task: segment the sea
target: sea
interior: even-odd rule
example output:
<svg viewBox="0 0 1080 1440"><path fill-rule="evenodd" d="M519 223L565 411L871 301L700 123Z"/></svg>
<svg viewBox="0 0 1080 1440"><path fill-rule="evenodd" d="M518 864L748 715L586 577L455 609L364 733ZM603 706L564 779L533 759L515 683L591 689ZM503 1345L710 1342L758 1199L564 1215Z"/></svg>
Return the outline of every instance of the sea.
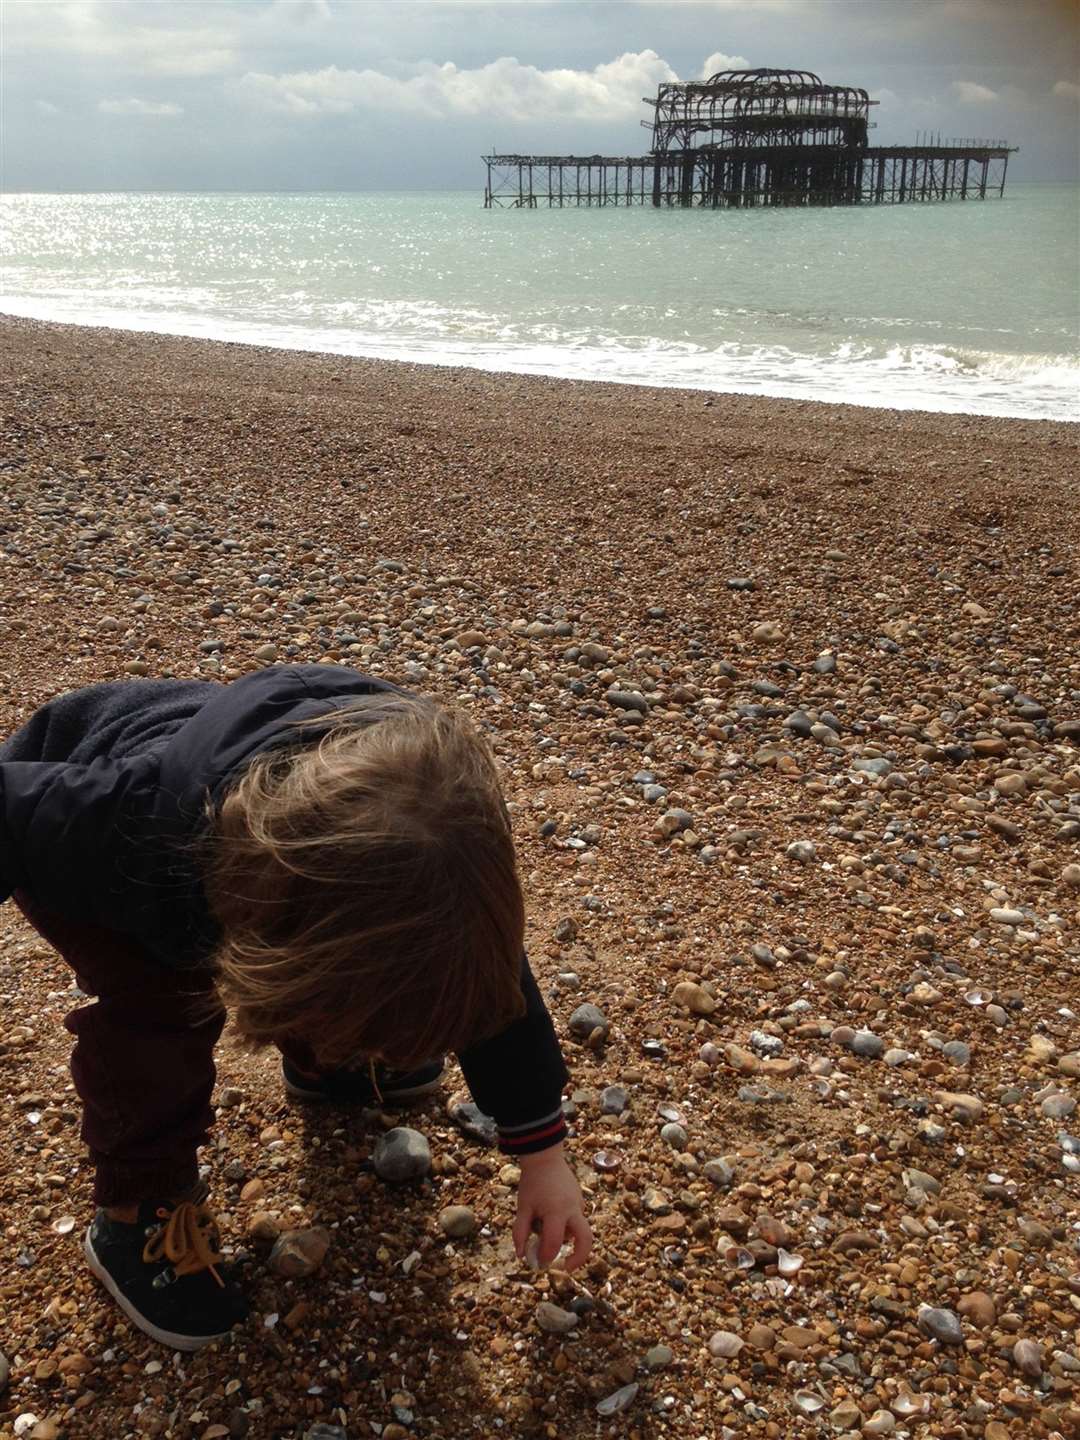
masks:
<svg viewBox="0 0 1080 1440"><path fill-rule="evenodd" d="M667 210L644 208L485 210L479 193L188 193L8 194L0 198L0 312L41 319L312 351L598 381L823 400L892 408L1062 420L1080 420L1080 186L1017 183L1000 199L823 209Z"/></svg>

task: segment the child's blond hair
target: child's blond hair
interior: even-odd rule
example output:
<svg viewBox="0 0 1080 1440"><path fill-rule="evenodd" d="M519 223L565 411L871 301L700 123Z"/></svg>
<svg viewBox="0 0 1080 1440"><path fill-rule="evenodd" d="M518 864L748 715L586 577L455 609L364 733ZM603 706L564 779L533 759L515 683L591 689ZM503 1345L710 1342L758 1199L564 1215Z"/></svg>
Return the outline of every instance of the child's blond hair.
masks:
<svg viewBox="0 0 1080 1440"><path fill-rule="evenodd" d="M301 726L297 741L258 755L228 791L212 824L206 891L223 936L215 957L220 999L233 1010L238 1036L256 1048L288 1034L309 1040L321 1065L344 1065L373 1057L405 1069L498 1032L525 1011L520 982L525 917L510 828L490 750L464 714L425 698L385 691Z"/></svg>

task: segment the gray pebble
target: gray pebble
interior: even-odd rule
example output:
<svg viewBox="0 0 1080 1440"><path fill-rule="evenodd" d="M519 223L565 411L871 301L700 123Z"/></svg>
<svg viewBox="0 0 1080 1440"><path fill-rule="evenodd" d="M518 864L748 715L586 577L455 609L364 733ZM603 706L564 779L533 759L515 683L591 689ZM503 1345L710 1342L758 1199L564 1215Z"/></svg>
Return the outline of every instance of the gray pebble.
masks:
<svg viewBox="0 0 1080 1440"><path fill-rule="evenodd" d="M754 1104L785 1103L790 1098L787 1093L775 1090L763 1085L742 1085L737 1092L738 1099L743 1103Z"/></svg>
<svg viewBox="0 0 1080 1440"><path fill-rule="evenodd" d="M643 715L647 715L649 711L649 705L645 697L638 692L626 691L613 688L606 693L606 699L611 706L616 709L635 711Z"/></svg>
<svg viewBox="0 0 1080 1440"><path fill-rule="evenodd" d="M783 727L803 738L810 738L813 730L813 723L804 711L796 710L785 719Z"/></svg>
<svg viewBox="0 0 1080 1440"><path fill-rule="evenodd" d="M702 1168L703 1175L718 1188L726 1190L732 1186L735 1176L735 1172L732 1166L722 1158L714 1158L706 1162Z"/></svg>
<svg viewBox="0 0 1080 1440"><path fill-rule="evenodd" d="M883 757L876 757L872 758L857 759L852 762L851 768L857 772L869 774L878 777L884 777L889 775L893 768L891 762Z"/></svg>
<svg viewBox="0 0 1080 1440"><path fill-rule="evenodd" d="M918 1325L924 1332L944 1345L959 1346L963 1344L963 1334L959 1319L952 1310L922 1305L918 1313Z"/></svg>
<svg viewBox="0 0 1080 1440"><path fill-rule="evenodd" d="M1045 1097L1041 1104L1041 1111L1044 1116L1054 1119L1064 1119L1069 1117L1076 1111L1077 1103L1071 1096L1063 1092L1058 1092Z"/></svg>
<svg viewBox="0 0 1080 1440"><path fill-rule="evenodd" d="M646 802L652 804L662 801L666 796L667 792L664 786L657 783L651 783L643 786L643 797Z"/></svg>
<svg viewBox="0 0 1080 1440"><path fill-rule="evenodd" d="M942 1054L953 1064L958 1067L965 1067L970 1063L971 1053L970 1046L965 1042L951 1039L942 1046Z"/></svg>
<svg viewBox="0 0 1080 1440"><path fill-rule="evenodd" d="M8 1385L10 1374L10 1365L5 1355L0 1351L0 1394L4 1391Z"/></svg>
<svg viewBox="0 0 1080 1440"><path fill-rule="evenodd" d="M617 1414L626 1409L635 1399L639 1390L639 1384L635 1382L621 1388L598 1402L595 1408L598 1414L605 1417Z"/></svg>
<svg viewBox="0 0 1080 1440"><path fill-rule="evenodd" d="M376 1174L382 1179L392 1183L404 1183L423 1179L430 1171L431 1159L430 1147L426 1138L419 1132L408 1127L395 1127L376 1141L373 1158Z"/></svg>
<svg viewBox="0 0 1080 1440"><path fill-rule="evenodd" d="M780 1056L784 1049L784 1041L779 1037L770 1035L760 1030L753 1030L749 1037L749 1047L757 1054L765 1057L774 1058Z"/></svg>
<svg viewBox="0 0 1080 1440"><path fill-rule="evenodd" d="M880 1058L884 1052L885 1046L884 1041L872 1032L867 1030L857 1030L854 1035L849 1047L853 1053L866 1058Z"/></svg>
<svg viewBox="0 0 1080 1440"><path fill-rule="evenodd" d="M684 1151L688 1144L688 1134L683 1126L675 1122L669 1122L663 1126L660 1133L663 1140L676 1151Z"/></svg>
<svg viewBox="0 0 1080 1440"><path fill-rule="evenodd" d="M629 1105L629 1094L622 1086L613 1085L605 1088L601 1095L600 1109L602 1114L621 1115L626 1111Z"/></svg>
<svg viewBox="0 0 1080 1440"><path fill-rule="evenodd" d="M606 1035L609 1029L609 1022L601 1010L593 1004L585 1003L573 1011L568 1022L571 1035L579 1039L585 1040L599 1027Z"/></svg>
<svg viewBox="0 0 1080 1440"><path fill-rule="evenodd" d="M567 1334L577 1326L579 1316L550 1302L545 1301L538 1305L535 1313L537 1325L548 1334Z"/></svg>
<svg viewBox="0 0 1080 1440"><path fill-rule="evenodd" d="M499 1136L495 1120L483 1112L473 1102L460 1102L451 1106L449 1113L452 1120L466 1136L487 1145L495 1145Z"/></svg>
<svg viewBox="0 0 1080 1440"><path fill-rule="evenodd" d="M440 1227L445 1235L452 1239L463 1239L472 1236L478 1228L478 1222L475 1214L470 1207L462 1205L448 1206L441 1211L439 1218Z"/></svg>
<svg viewBox="0 0 1080 1440"><path fill-rule="evenodd" d="M667 1368L671 1364L674 1357L671 1348L661 1343L649 1349L644 1358L644 1363L647 1369L653 1372Z"/></svg>
<svg viewBox="0 0 1080 1440"><path fill-rule="evenodd" d="M787 845L785 852L787 857L801 864L810 864L816 857L816 847L812 842L805 840L796 840Z"/></svg>

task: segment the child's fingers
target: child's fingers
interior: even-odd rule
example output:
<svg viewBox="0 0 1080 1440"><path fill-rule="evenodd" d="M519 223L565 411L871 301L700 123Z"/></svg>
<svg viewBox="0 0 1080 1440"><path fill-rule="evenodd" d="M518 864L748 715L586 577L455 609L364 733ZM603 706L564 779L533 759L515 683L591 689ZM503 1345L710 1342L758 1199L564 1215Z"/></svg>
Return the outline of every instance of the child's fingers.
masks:
<svg viewBox="0 0 1080 1440"><path fill-rule="evenodd" d="M534 1213L531 1209L521 1208L518 1212L512 1230L512 1236L516 1254L519 1260L524 1258L526 1247L532 1228Z"/></svg>
<svg viewBox="0 0 1080 1440"><path fill-rule="evenodd" d="M562 1247L570 1218L569 1214L557 1212L549 1212L542 1217L541 1241L538 1256L540 1267L546 1267L554 1261Z"/></svg>
<svg viewBox="0 0 1080 1440"><path fill-rule="evenodd" d="M573 1241L573 1249L564 1266L567 1271L575 1270L585 1263L592 1249L593 1239L590 1227L583 1214L573 1214L568 1218L566 1227Z"/></svg>

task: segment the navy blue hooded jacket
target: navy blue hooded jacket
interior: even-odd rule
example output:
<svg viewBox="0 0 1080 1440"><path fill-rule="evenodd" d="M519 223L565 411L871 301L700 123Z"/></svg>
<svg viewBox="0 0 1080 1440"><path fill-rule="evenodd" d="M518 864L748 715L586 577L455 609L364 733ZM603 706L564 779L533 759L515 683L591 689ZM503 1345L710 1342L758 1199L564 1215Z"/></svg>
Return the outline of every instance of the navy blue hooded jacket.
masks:
<svg viewBox="0 0 1080 1440"><path fill-rule="evenodd" d="M218 936L198 872L195 844L207 824L207 801L215 802L239 769L301 722L346 706L362 696L398 688L340 665L271 666L232 682L161 680L107 682L62 695L42 708L0 748L0 903L17 890L42 911L123 933L147 952L148 963L182 967L209 965ZM552 1024L527 962L522 960L526 1014L501 1033L458 1056L477 1105L498 1120L503 1148L520 1154L561 1139L561 1089L568 1078Z"/></svg>

